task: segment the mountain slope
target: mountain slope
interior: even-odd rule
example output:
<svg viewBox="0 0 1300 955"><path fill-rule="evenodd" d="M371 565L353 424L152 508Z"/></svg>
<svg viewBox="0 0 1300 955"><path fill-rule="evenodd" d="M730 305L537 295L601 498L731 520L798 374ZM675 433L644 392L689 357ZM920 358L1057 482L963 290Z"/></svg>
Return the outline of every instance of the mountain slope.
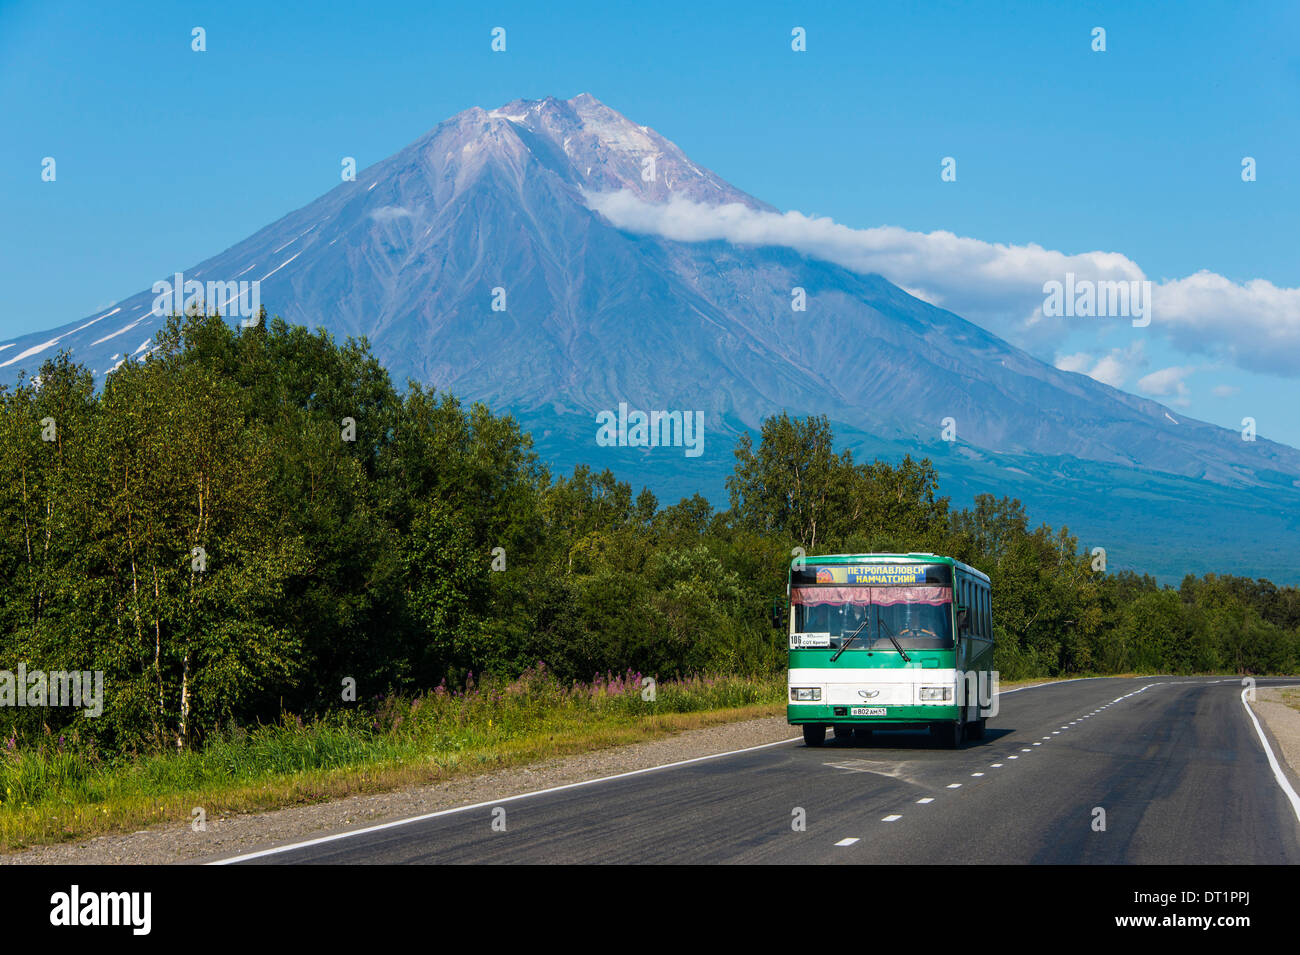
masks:
<svg viewBox="0 0 1300 955"><path fill-rule="evenodd" d="M342 336L365 335L398 381L407 376L517 414L555 464L607 463L632 480L652 479L661 495L701 491L719 498L735 435L776 411L826 413L864 453L922 452L940 461L946 491L1012 493L1081 531L1107 527L1131 566L1175 572L1199 548L1182 516L1195 513L1225 540L1245 533L1270 545L1260 550L1260 566L1300 551L1293 528L1272 513L1300 502L1300 451L1181 417L1158 404L1049 366L953 314L910 296L878 275L864 275L781 248L677 242L619 231L587 205L589 194L622 189L653 202L679 195L699 202L770 208L695 164L670 142L584 94L571 100L517 101L495 110L469 109L310 204L184 273L199 281L260 280L261 299L274 314ZM154 293L143 292L96 316L0 346L0 382L65 346L98 374L145 355L162 318L151 314ZM594 415L623 403L637 410L702 410L707 420L705 455L687 459L679 449L598 448ZM1158 528L1142 527L1163 501L1182 502ZM1255 560L1245 539L1230 562L1243 571ZM791 288L807 289L807 312L791 311ZM942 420L955 419L958 442L939 441ZM1153 500L1141 490L1156 484L1166 489ZM1225 567L1206 554L1207 570Z"/></svg>

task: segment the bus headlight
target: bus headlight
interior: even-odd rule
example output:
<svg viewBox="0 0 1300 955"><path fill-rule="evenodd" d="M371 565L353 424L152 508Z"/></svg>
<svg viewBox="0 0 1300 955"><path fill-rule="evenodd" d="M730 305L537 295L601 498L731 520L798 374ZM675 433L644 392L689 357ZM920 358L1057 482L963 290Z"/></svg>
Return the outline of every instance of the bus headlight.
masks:
<svg viewBox="0 0 1300 955"><path fill-rule="evenodd" d="M792 687L790 692L792 701L799 702L812 702L821 700L821 688L796 688Z"/></svg>
<svg viewBox="0 0 1300 955"><path fill-rule="evenodd" d="M948 702L952 701L953 687L920 687L920 700L923 702Z"/></svg>

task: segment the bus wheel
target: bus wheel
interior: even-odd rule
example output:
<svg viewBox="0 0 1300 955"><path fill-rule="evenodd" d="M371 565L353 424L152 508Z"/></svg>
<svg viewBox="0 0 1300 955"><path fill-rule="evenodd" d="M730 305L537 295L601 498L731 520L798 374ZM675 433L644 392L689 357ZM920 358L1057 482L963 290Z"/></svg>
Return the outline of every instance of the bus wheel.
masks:
<svg viewBox="0 0 1300 955"><path fill-rule="evenodd" d="M853 735L853 727L836 723L833 727L833 734L835 739L839 741L851 739Z"/></svg>
<svg viewBox="0 0 1300 955"><path fill-rule="evenodd" d="M983 740L985 736L986 718L981 718L968 724L968 735L971 740Z"/></svg>
<svg viewBox="0 0 1300 955"><path fill-rule="evenodd" d="M826 727L822 724L803 724L803 735L806 746L813 747L818 747L822 746L825 740L825 733Z"/></svg>
<svg viewBox="0 0 1300 955"><path fill-rule="evenodd" d="M960 747L964 736L962 729L963 724L959 721L936 724L932 724L932 732L941 748L955 749Z"/></svg>

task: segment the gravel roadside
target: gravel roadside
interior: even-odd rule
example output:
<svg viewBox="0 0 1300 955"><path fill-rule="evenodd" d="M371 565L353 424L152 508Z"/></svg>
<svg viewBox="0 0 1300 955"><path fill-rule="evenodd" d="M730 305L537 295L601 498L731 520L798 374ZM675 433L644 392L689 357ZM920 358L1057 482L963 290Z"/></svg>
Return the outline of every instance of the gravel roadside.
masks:
<svg viewBox="0 0 1300 955"><path fill-rule="evenodd" d="M1256 693L1256 702L1251 706L1273 741L1275 756L1288 767L1293 786L1300 782L1300 712L1282 701L1282 692L1290 690L1293 694L1300 686L1285 687L1258 687Z"/></svg>
<svg viewBox="0 0 1300 955"><path fill-rule="evenodd" d="M670 737L468 776L459 776L430 786L348 798L321 804L208 819L206 832L193 832L187 822L137 832L40 847L0 855L0 864L156 864L201 862L416 815L493 800L542 789L793 738L795 734L783 716L738 722L683 732Z"/></svg>

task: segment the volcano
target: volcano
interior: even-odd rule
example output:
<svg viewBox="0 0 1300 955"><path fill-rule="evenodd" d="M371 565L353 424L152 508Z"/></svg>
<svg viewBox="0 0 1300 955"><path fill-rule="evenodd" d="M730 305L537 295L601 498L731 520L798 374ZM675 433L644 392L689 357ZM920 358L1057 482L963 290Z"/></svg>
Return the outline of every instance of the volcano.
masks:
<svg viewBox="0 0 1300 955"><path fill-rule="evenodd" d="M1171 579L1184 572L1231 571L1296 583L1300 568L1300 450L1182 417L1164 406L1049 365L958 316L912 296L879 275L863 274L780 247L678 241L621 230L599 212L599 198L622 192L656 204L678 198L721 208L734 204L776 211L693 162L671 141L584 94L465 110L323 196L181 274L199 284L256 281L269 312L337 337L364 336L398 383L409 377L517 417L551 467L604 466L667 501L699 491L721 505L735 439L773 413L825 414L858 457L929 456L940 472L942 489L959 507L980 491L1021 497L1035 518L1069 526L1084 547L1105 546L1112 564ZM11 383L62 347L102 378L123 362L145 360L163 320L152 288L74 323L0 344L0 381ZM598 440L599 423L622 408L695 415L704 422L698 454L667 443ZM794 290L802 290L807 309L792 310Z"/></svg>

